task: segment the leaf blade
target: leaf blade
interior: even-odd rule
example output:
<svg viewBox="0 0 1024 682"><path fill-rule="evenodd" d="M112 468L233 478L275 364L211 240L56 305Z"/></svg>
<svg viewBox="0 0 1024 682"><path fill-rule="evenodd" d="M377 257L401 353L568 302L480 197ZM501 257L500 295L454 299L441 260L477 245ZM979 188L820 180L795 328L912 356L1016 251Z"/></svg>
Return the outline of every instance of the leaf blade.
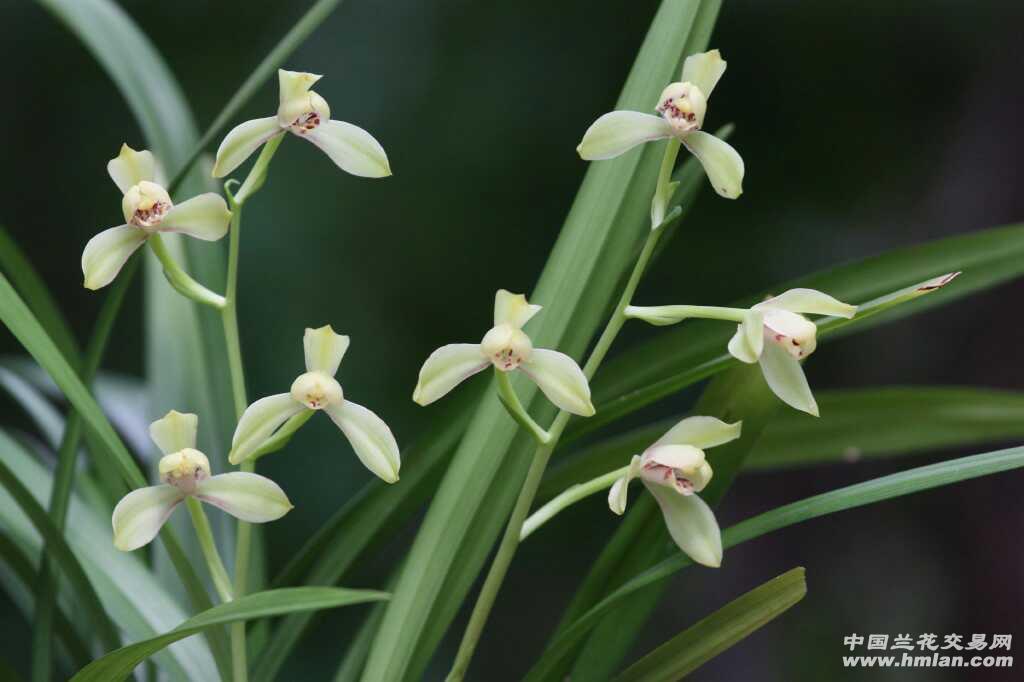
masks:
<svg viewBox="0 0 1024 682"><path fill-rule="evenodd" d="M803 599L807 591L804 568L797 567L751 590L667 641L629 667L615 678L615 682L671 682L682 678L722 652L770 622Z"/></svg>
<svg viewBox="0 0 1024 682"><path fill-rule="evenodd" d="M170 632L120 648L91 663L76 674L71 680L78 682L106 682L125 679L137 665L161 649L181 639L198 633L210 627L257 618L276 616L297 611L338 607L387 599L386 593L372 591L322 587L298 587L253 593L208 609L192 617Z"/></svg>

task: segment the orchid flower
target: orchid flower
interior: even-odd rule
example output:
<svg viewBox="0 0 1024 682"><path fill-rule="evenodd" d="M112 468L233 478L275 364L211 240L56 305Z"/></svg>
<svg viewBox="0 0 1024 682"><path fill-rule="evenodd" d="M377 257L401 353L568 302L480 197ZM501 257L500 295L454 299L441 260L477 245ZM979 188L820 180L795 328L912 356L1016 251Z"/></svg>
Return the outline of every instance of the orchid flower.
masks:
<svg viewBox="0 0 1024 682"><path fill-rule="evenodd" d="M696 562L707 566L719 567L723 552L719 526L711 509L696 493L701 492L712 478L712 469L705 456L704 449L727 443L740 437L742 423L729 424L712 417L697 416L683 419L640 455L634 455L624 473L611 487L608 498L609 507L615 514L622 515L626 509L628 484L635 478L639 478L655 498L661 510L669 533L680 549Z"/></svg>
<svg viewBox="0 0 1024 682"><path fill-rule="evenodd" d="M802 314L827 315L850 319L857 313L857 306L844 303L826 294L812 289L799 288L790 290L753 306L728 344L729 353L744 363L759 362L764 377L771 390L786 404L815 416L819 416L819 410L800 363L816 349L817 325Z"/></svg>
<svg viewBox="0 0 1024 682"><path fill-rule="evenodd" d="M745 164L735 149L721 139L702 131L708 99L727 66L717 49L690 56L684 62L680 82L671 83L664 90L655 108L658 115L632 111L614 111L603 115L589 127L577 149L584 160L601 160L615 158L638 144L675 137L699 160L716 192L725 198L734 199L741 195Z"/></svg>
<svg viewBox="0 0 1024 682"><path fill-rule="evenodd" d="M136 151L123 143L118 156L107 163L108 174L123 194L122 205L125 224L105 230L92 238L87 244L82 255L82 266L85 288L96 290L108 285L116 276L131 255L155 232L180 232L202 240L215 241L223 237L228 230L231 214L223 198L214 193L205 193L175 205L161 183L159 167L152 153L146 150Z"/></svg>
<svg viewBox="0 0 1024 682"><path fill-rule="evenodd" d="M290 392L265 397L251 404L239 419L233 438L229 461L235 465L254 455L286 421L305 412L323 411L337 425L348 440L360 461L373 473L388 483L394 483L399 479L400 457L398 445L388 425L370 410L345 398L341 385L334 377L350 342L349 337L337 334L329 324L316 329L307 328L303 337L306 371L294 380Z"/></svg>
<svg viewBox="0 0 1024 682"><path fill-rule="evenodd" d="M625 309L626 316L641 319L656 325L672 324L691 317L726 320L739 322L736 332L728 343L729 354L746 363L759 362L765 379L772 391L786 404L815 416L820 413L800 363L816 350L817 325L803 315L810 314L852 318L857 312L857 306L845 303L817 290L797 287L746 309L679 305L647 307L630 306Z"/></svg>
<svg viewBox="0 0 1024 682"><path fill-rule="evenodd" d="M280 518L294 507L277 483L255 473L233 472L211 476L209 461L205 454L195 449L198 417L194 414L183 414L173 410L150 426L150 436L164 454L159 463L160 485L137 489L127 494L114 509L112 519L115 546L121 551L132 551L151 542L177 505L190 496L219 508L241 520L253 523L264 523Z"/></svg>
<svg viewBox="0 0 1024 682"><path fill-rule="evenodd" d="M279 70L279 107L276 116L245 121L229 132L218 149L213 173L214 177L225 177L270 139L288 132L309 141L325 152L335 164L348 173L359 176L377 178L391 175L388 159L383 148L373 136L358 126L330 118L330 108L324 98L310 89L322 76L309 73Z"/></svg>
<svg viewBox="0 0 1024 682"><path fill-rule="evenodd" d="M513 294L503 289L496 292L493 325L478 344L450 344L433 351L420 370L418 383L413 394L413 400L421 406L429 405L445 395L460 383L491 365L504 374L520 369L536 384L550 401L563 410L582 416L592 416L595 411L590 399L590 389L585 375L573 359L562 353L553 350L534 348L529 336L521 329L543 306L528 303L524 294Z"/></svg>

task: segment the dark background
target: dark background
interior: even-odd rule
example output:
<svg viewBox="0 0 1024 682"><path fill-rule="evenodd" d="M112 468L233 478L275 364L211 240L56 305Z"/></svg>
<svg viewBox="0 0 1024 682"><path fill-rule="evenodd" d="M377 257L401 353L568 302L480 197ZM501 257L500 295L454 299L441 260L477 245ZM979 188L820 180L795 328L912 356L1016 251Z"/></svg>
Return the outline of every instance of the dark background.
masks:
<svg viewBox="0 0 1024 682"><path fill-rule="evenodd" d="M431 413L408 400L419 365L431 349L447 342L476 339L486 327L494 289L529 290L537 278L586 167L573 150L586 126L612 106L657 4L650 0L493 3L348 0L287 63L288 68L328 74L316 89L330 102L334 116L368 128L387 148L395 176L372 182L337 173L324 155L290 137L275 158L268 187L247 212L241 276L241 324L251 396L285 391L300 362L300 329L329 322L354 340L341 375L347 394L381 413L405 443L430 426ZM1019 220L1024 212L1017 167L1024 152L1020 2L787 1L725 3L711 45L721 49L730 66L711 103L708 128L735 121L733 142L746 161L745 195L733 203L704 191L685 228L641 288L639 300L721 303L827 265L896 247ZM721 571L691 570L675 580L637 647L638 654L746 590L795 565L807 566L809 594L799 607L696 672L697 680L1010 680L1012 672L842 670L842 636L851 633L1012 633L1018 637L1024 597L1020 471L974 481L814 521L732 549ZM81 288L80 253L89 236L120 221L119 196L103 169L122 141L141 147L141 136L121 96L78 42L37 5L7 1L1 19L4 162L0 168L0 219L21 243L60 300L80 339L91 327L100 298ZM1020 313L1024 288L1018 281L966 301L822 347L808 369L815 389L891 384L952 384L1018 388L1024 379ZM188 94L201 129L309 3L122 2L150 35ZM475 680L514 680L539 650L576 585L617 523L598 498L564 514L522 549L477 656ZM276 567L368 476L324 418L312 420L284 456L267 459L266 471L290 491L298 509L268 532ZM721 508L722 526L774 506L925 461L916 459L742 477ZM328 679L339 659L351 619L332 613L289 669L288 679ZM141 294L135 291L117 330L106 367L138 375L143 361ZM266 84L238 120L275 112L276 84ZM3 335L0 350L16 352L15 341ZM10 609L3 630L21 627ZM652 332L636 327L620 343ZM430 678L441 679L450 650Z"/></svg>

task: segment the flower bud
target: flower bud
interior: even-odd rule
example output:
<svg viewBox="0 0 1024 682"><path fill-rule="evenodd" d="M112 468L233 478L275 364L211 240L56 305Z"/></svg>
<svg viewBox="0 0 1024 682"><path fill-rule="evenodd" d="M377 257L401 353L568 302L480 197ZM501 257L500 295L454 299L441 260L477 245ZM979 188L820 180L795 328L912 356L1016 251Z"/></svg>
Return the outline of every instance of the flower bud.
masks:
<svg viewBox="0 0 1024 682"><path fill-rule="evenodd" d="M311 409L321 409L327 406L343 403L344 398L343 391L336 379L322 372L315 371L302 374L293 382L290 392L293 399Z"/></svg>
<svg viewBox="0 0 1024 682"><path fill-rule="evenodd" d="M198 482L209 477L211 472L208 458L201 452L192 448L187 448L164 456L159 463L159 473L162 481L177 488L187 495L193 493Z"/></svg>
<svg viewBox="0 0 1024 682"><path fill-rule="evenodd" d="M665 88L660 98L656 110L670 125L676 135L683 135L700 129L703 123L707 107L705 95L698 86L688 82L675 82Z"/></svg>
<svg viewBox="0 0 1024 682"><path fill-rule="evenodd" d="M130 224L144 229L153 228L159 224L173 205L167 191L159 185L149 181L144 180L130 187L123 197L122 206L125 221Z"/></svg>
<svg viewBox="0 0 1024 682"><path fill-rule="evenodd" d="M497 369L507 372L516 369L524 362L528 360L533 349L531 341L525 333L509 324L499 324L488 331L481 342L481 349L483 353Z"/></svg>

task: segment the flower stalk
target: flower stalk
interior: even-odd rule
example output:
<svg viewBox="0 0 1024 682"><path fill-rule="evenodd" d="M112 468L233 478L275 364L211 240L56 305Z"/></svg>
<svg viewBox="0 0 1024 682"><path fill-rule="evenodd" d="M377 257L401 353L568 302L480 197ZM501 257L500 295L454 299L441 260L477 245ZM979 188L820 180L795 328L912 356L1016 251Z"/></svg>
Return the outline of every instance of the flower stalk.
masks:
<svg viewBox="0 0 1024 682"><path fill-rule="evenodd" d="M169 284L183 296L197 303L211 307L218 310L223 310L226 305L225 297L215 293L192 278L177 262L167 248L159 234L154 234L147 240L151 250L160 262L165 276Z"/></svg>
<svg viewBox="0 0 1024 682"><path fill-rule="evenodd" d="M507 373L495 368L495 375L499 397L503 405L511 416L534 437L538 444L543 445L549 443L551 439L551 434L545 430L527 413L513 387Z"/></svg>
<svg viewBox="0 0 1024 682"><path fill-rule="evenodd" d="M627 465L580 484L571 486L537 510L526 519L522 526L519 540L522 541L560 512L572 505L592 495L610 488L615 482L628 473L631 465Z"/></svg>
<svg viewBox="0 0 1024 682"><path fill-rule="evenodd" d="M189 497L186 502L202 553L206 561L215 587L222 602L228 602L233 600L231 581L216 546L212 531L207 517L199 501L193 497Z"/></svg>

